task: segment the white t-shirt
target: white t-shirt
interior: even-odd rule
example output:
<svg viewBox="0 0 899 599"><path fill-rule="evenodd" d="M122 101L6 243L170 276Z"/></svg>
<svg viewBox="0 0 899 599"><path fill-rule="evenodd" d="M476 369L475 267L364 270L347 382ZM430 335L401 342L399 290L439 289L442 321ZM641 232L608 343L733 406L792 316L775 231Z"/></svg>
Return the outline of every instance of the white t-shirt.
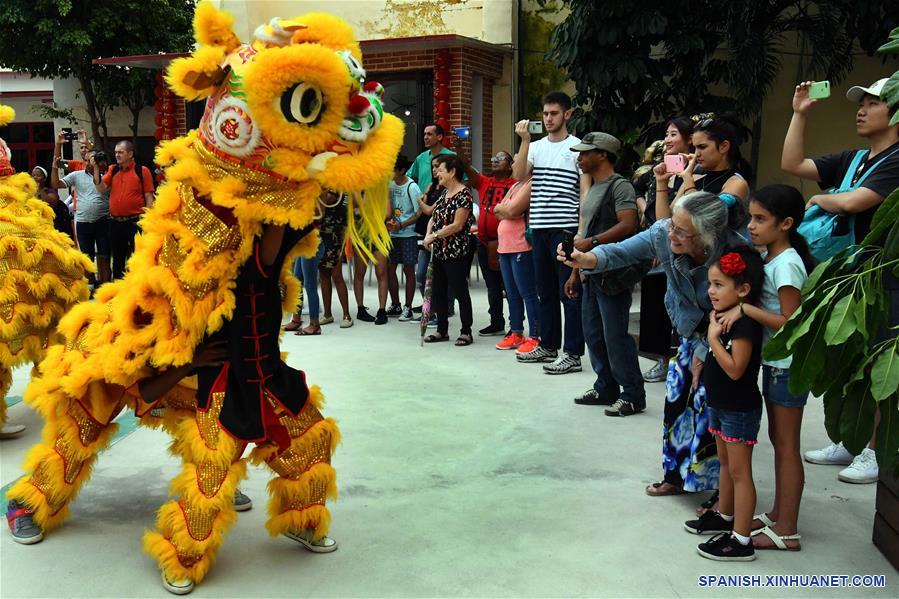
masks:
<svg viewBox="0 0 899 599"><path fill-rule="evenodd" d="M791 247L783 251L769 262L764 264L764 281L761 298L762 309L772 313L781 314L781 309L778 292L781 287L789 286L801 290L807 278L807 274L802 259L796 250ZM764 365L782 369L789 369L793 358L790 356L782 360L762 360ZM774 334L773 329L764 327L763 347Z"/></svg>
<svg viewBox="0 0 899 599"><path fill-rule="evenodd" d="M529 224L532 229L561 228L570 228L575 232L578 226L580 187L580 171L576 162L578 153L569 149L580 142L580 138L570 135L560 142L551 142L547 136L530 145L527 160L533 167L532 189L529 213Z"/></svg>
<svg viewBox="0 0 899 599"><path fill-rule="evenodd" d="M78 170L65 175L61 180L68 188L70 192L74 188L77 195L75 217L76 222L92 223L109 216L109 192L97 192L92 175L83 170Z"/></svg>

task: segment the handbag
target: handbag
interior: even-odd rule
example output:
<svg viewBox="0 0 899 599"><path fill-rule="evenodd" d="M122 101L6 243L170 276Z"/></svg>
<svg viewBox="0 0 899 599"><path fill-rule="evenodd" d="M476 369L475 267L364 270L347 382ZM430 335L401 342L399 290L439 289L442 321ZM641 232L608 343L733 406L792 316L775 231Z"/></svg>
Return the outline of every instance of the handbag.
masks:
<svg viewBox="0 0 899 599"><path fill-rule="evenodd" d="M607 295L616 295L626 292L631 292L633 288L652 268L652 261L644 261L636 264L609 270L590 276L590 283ZM585 231L593 231L597 225L597 220L602 218L604 211L608 212L611 206L611 211L614 215L614 205L609 204L609 200L614 190L616 184L620 181L630 184L626 179L621 178L611 183L605 193L596 212L593 216Z"/></svg>
<svg viewBox="0 0 899 599"><path fill-rule="evenodd" d="M811 254L819 261L825 261L844 249L855 244L855 214L829 212L815 204L806 210L803 220L797 230L808 242ZM882 157L869 168L856 182L851 181L869 150L858 150L850 164L839 187L828 190L830 194L852 191L860 187L862 183L881 163L899 150L896 149Z"/></svg>

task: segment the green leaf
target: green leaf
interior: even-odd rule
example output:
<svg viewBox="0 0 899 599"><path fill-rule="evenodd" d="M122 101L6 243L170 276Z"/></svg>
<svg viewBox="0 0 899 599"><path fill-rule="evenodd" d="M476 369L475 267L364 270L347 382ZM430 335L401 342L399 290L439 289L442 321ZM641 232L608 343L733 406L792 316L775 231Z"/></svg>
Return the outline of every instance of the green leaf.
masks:
<svg viewBox="0 0 899 599"><path fill-rule="evenodd" d="M869 295L865 285L862 285L862 296L855 306L855 317L857 325L857 330L861 333L865 340L870 339L866 324L867 320L867 312L869 300ZM873 304L873 297L871 301Z"/></svg>
<svg viewBox="0 0 899 599"><path fill-rule="evenodd" d="M796 390L803 389L809 389L813 380L823 374L825 362L824 356L827 349L825 345L824 338L827 322L827 309L820 316L815 318L808 334L801 336L794 349L789 387L792 393L796 394Z"/></svg>
<svg viewBox="0 0 899 599"><path fill-rule="evenodd" d="M899 398L895 395L879 403L880 415L880 422L877 429L877 441L876 452L878 464L882 472L890 473L899 478Z"/></svg>
<svg viewBox="0 0 899 599"><path fill-rule="evenodd" d="M899 111L897 111L892 117L889 123L889 126L893 126L897 124L899 124Z"/></svg>
<svg viewBox="0 0 899 599"><path fill-rule="evenodd" d="M858 455L869 444L874 428L874 422L876 403L871 396L870 391L871 380L869 379L858 382L851 387L845 397L840 416L840 436L844 447L854 455Z"/></svg>
<svg viewBox="0 0 899 599"><path fill-rule="evenodd" d="M790 334L785 346L789 351L798 339L806 335L815 321L819 318L827 319L826 314L830 312L831 307L830 300L835 296L837 288L833 287L824 297L810 312L800 317L797 321L798 325ZM797 309L797 313L794 313L794 318L800 312ZM792 316L788 324L793 321Z"/></svg>
<svg viewBox="0 0 899 599"><path fill-rule="evenodd" d="M881 351L874 364L871 371L871 377L872 385L871 392L873 397L876 401L880 401L891 395L895 394L899 388L899 353L895 342L891 345L887 345L885 349Z"/></svg>
<svg viewBox="0 0 899 599"><path fill-rule="evenodd" d="M880 98L891 108L899 103L899 70L891 76L881 89Z"/></svg>
<svg viewBox="0 0 899 599"><path fill-rule="evenodd" d="M835 443L839 443L842 438L840 432L840 423L844 401L844 395L841 389L833 389L824 395L823 400L825 418L824 419L825 428L829 438Z"/></svg>
<svg viewBox="0 0 899 599"><path fill-rule="evenodd" d="M885 259L888 261L899 258L899 225L894 224L890 230L885 241L883 253Z"/></svg>
<svg viewBox="0 0 899 599"><path fill-rule="evenodd" d="M825 333L825 342L829 345L838 345L846 341L850 335L854 332L856 325L855 308L856 304L854 298L851 294L847 294L838 301L834 308L828 321Z"/></svg>
<svg viewBox="0 0 899 599"><path fill-rule="evenodd" d="M881 203L874 215L871 222L871 229L862 242L862 245L865 246L878 243L882 236L883 231L896 223L899 218L899 188L897 188Z"/></svg>
<svg viewBox="0 0 899 599"><path fill-rule="evenodd" d="M864 352L868 346L861 334L852 334L846 342L837 347L829 348L825 355L825 368L826 376L820 376L810 381L810 388L812 393L817 396L822 396L832 389L837 390L841 395L845 386L850 382L859 362L864 360Z"/></svg>

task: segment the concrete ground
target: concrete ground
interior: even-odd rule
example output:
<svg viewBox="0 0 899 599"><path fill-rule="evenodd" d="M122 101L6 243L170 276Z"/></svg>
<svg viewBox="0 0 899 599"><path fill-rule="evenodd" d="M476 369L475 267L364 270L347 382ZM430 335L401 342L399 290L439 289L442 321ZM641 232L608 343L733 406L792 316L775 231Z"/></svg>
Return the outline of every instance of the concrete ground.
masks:
<svg viewBox="0 0 899 599"><path fill-rule="evenodd" d="M808 465L800 525L803 549L797 553L760 552L755 563L717 563L698 557L695 547L702 539L684 531L682 524L707 495L651 498L642 489L660 476L660 431L665 385L647 384L648 411L622 420L603 416L602 408L577 406L571 400L593 384L587 360L582 373L548 377L538 365L517 364L512 353L495 351L496 338L477 338L471 347L457 348L448 343L419 347L419 327L393 319L384 327L360 322L346 331L329 324L321 337L283 337L290 364L306 370L309 381L322 386L328 400L325 413L338 419L344 439L334 458L341 498L332 505L332 535L341 544L337 553L315 556L285 538L271 539L264 530L267 470L253 469L241 488L255 500L255 508L238 517L209 576L192 594L196 597L401 597L722 596L897 596L899 576L871 543L875 487L839 483L836 467ZM152 526L155 509L166 500L168 482L179 470L179 463L165 452L168 439L163 433L135 427L131 413L120 416L123 432L99 460L92 478L72 507L72 520L37 545L22 547L0 533L0 597L166 597L156 568L140 546L142 530ZM884 574L887 588L709 588L698 586L703 575L795 575ZM21 401L10 408L10 419L30 427L21 438L2 442L0 482L5 488L19 476L24 451L39 438L40 421ZM773 491L772 448L766 440L758 445L754 465L760 510L770 507ZM827 445L820 400L813 400L806 411L802 448L811 449ZM482 283L474 283L475 328L486 325L486 296ZM18 369L9 401L16 402L28 381L29 369ZM376 304L374 289L365 290L368 306Z"/></svg>

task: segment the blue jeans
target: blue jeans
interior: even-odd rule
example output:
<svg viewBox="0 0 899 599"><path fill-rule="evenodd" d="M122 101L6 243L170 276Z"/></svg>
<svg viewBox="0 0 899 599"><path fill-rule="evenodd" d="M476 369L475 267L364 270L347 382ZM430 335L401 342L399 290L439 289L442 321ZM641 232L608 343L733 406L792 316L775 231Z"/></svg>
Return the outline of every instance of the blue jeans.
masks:
<svg viewBox="0 0 899 599"><path fill-rule="evenodd" d="M803 407L807 404L808 392L798 395L791 394L788 388L789 378L789 368L782 369L767 365L762 365L763 377L762 392L765 399L783 407Z"/></svg>
<svg viewBox="0 0 899 599"><path fill-rule="evenodd" d="M539 304L534 277L534 272L532 251L500 254L500 264L509 310L510 330L515 331L524 331L523 323L525 309L527 313L529 329L528 337L536 338L538 334L537 317L539 310Z"/></svg>
<svg viewBox="0 0 899 599"><path fill-rule="evenodd" d="M626 292L615 295L608 295L600 290L588 279L582 286L582 318L586 343L592 366L597 377L593 387L598 393L611 395L640 406L645 406L645 394L644 381L639 365L637 347L633 338L628 334L629 315L632 299L631 292Z"/></svg>
<svg viewBox="0 0 899 599"><path fill-rule="evenodd" d="M302 280L304 291L304 301L308 304L310 320L319 320L320 308L318 292L318 265L324 253L324 244L320 242L317 254L312 258L300 258L295 261L293 269L293 274ZM302 309L302 303L298 308L299 313Z"/></svg>
<svg viewBox="0 0 899 599"><path fill-rule="evenodd" d="M536 286L539 299L540 311L538 318L540 329L540 345L549 350L558 350L562 344L562 318L560 303L564 309L564 351L569 355L582 356L584 352L584 339L581 318L581 293L574 300L565 296L564 287L573 269L556 260L557 248L563 238L563 229L538 229L533 231L533 255L535 270Z"/></svg>
<svg viewBox="0 0 899 599"><path fill-rule="evenodd" d="M714 408L713 406L707 406L709 421L708 430L726 442L753 445L757 444L757 440L761 417L762 409L758 408L750 411L738 411Z"/></svg>

